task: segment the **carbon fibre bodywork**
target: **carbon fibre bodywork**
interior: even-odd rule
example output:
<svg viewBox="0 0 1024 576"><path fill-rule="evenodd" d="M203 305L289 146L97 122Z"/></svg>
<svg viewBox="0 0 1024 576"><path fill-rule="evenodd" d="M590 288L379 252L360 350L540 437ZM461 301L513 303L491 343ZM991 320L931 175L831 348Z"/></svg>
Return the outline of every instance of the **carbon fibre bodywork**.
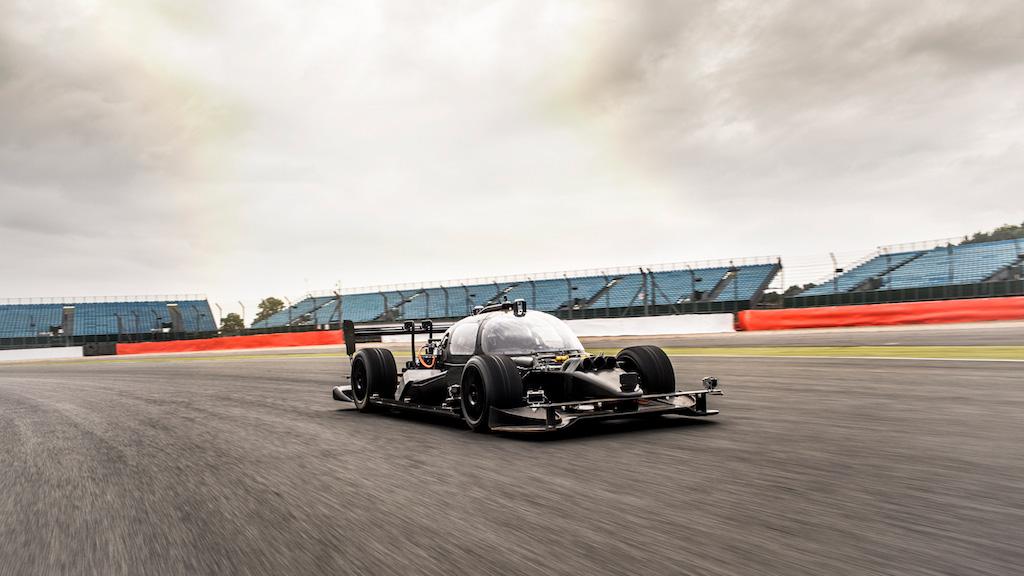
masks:
<svg viewBox="0 0 1024 576"><path fill-rule="evenodd" d="M417 325L408 321L400 328L377 327L361 330L350 324L344 327L347 349L351 357L355 350L355 342L366 335L407 334L413 339L412 358L400 373L390 372L396 381L365 385L366 370L354 369L353 385L335 386L332 397L340 401L354 401L360 409L371 407L419 411L465 419L470 426L500 432L546 432L562 429L581 421L663 414L703 417L719 413L707 407L707 396L722 394L715 378L703 378L702 388L677 391L672 366L662 350L644 346L647 356L630 354L627 349L617 356L589 356L564 322L541 312L529 312L518 302L482 311L449 326L441 338L434 340L429 320L420 325L428 335L428 344L417 350L415 340ZM481 373L481 358L505 358L489 361L495 366L505 366L499 389L476 381L498 378ZM355 369L361 360L358 353L353 360ZM385 355L394 362L390 350Z"/></svg>

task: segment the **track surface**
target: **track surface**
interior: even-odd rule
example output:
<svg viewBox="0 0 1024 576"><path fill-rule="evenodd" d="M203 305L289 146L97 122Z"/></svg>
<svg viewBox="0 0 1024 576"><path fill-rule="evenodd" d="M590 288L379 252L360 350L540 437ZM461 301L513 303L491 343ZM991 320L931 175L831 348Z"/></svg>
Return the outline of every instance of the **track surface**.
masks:
<svg viewBox="0 0 1024 576"><path fill-rule="evenodd" d="M598 423L553 438L479 436L446 419L363 415L329 399L329 389L348 367L342 358L271 358L0 367L0 574L234 574L357 574L1015 574L1024 562L1020 536L1024 531L1024 380L1020 364L818 359L674 359L678 372L688 380L718 374L728 395L711 401L723 413L713 422L678 418Z"/></svg>

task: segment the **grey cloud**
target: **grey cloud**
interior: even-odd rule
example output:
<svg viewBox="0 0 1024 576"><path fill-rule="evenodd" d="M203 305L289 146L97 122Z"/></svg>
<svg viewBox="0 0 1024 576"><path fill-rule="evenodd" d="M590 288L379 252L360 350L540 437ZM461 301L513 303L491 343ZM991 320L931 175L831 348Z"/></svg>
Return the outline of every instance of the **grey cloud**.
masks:
<svg viewBox="0 0 1024 576"><path fill-rule="evenodd" d="M637 102L629 91L644 92L639 100L657 106L651 113L677 112L682 121L713 106L731 106L737 113L785 123L790 114L822 106L834 106L857 100L882 106L900 90L1021 66L1024 47L1024 8L1013 2L971 3L820 2L719 4L700 2L615 3L613 13L597 19L601 32L590 47L597 53L573 94L581 104L609 105L602 95L611 90L627 103ZM705 62L710 57L724 61L718 69L706 70ZM697 101L679 95L701 96Z"/></svg>
<svg viewBox="0 0 1024 576"><path fill-rule="evenodd" d="M728 2L674 1L522 3L313 2L300 8L259 0L95 4L82 8L36 3L0 4L0 201L0 244L15 247L20 259L0 271L0 296L33 295L59 283L102 293L208 290L226 302L273 292L292 295L341 281L348 285L773 253L870 250L877 243L959 234L1023 217L1010 215L1021 184L1024 7L1015 2ZM528 256L514 263L492 257L494 248L512 246ZM529 218L499 216L496 206L525 206ZM427 238L409 222L439 222ZM410 245L432 256L410 259Z"/></svg>
<svg viewBox="0 0 1024 576"><path fill-rule="evenodd" d="M129 187L139 178L163 173L187 177L194 148L202 144L196 132L223 132L223 103L212 100L202 85L171 64L156 57L147 57L95 41L103 36L102 15L82 10L73 22L46 27L45 19L51 14L29 3L8 6L0 24L0 42L4 49L3 59L7 73L0 77L0 170L8 184L63 186L71 184L90 193L124 198L137 192Z"/></svg>
<svg viewBox="0 0 1024 576"><path fill-rule="evenodd" d="M664 67L646 67L644 55L653 49L633 50L632 68L644 78L625 85L635 92L620 97L621 110L605 102L598 114L610 109L615 128L633 140L653 142L651 153L716 165L715 169L772 170L782 164L823 175L839 170L868 168L930 149L962 148L964 140L991 128L977 110L964 109L958 98L968 100L968 105L999 97L1000 83L1005 94L1020 94L1022 87L1017 78L1024 62L1024 46L1021 41L1024 11L1018 4L965 4L951 8L949 4L816 2L788 4L785 9L724 13L711 10L699 15L698 30L722 33L672 37L656 48ZM718 69L701 74L700 55L739 44L738 55L725 59ZM692 27L694 13L673 7L648 17ZM736 137L727 137L735 127L743 128ZM615 52L632 53L616 45ZM805 163L796 154L814 161ZM937 119L937 112L950 113Z"/></svg>

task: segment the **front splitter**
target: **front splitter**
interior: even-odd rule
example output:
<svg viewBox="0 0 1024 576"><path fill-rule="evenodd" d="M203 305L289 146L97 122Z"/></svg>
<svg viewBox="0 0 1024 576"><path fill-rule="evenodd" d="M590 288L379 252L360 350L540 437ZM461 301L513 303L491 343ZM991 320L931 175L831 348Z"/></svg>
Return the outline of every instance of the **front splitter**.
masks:
<svg viewBox="0 0 1024 576"><path fill-rule="evenodd" d="M603 409L585 410L560 409L555 407L541 408L524 407L509 409L499 409L491 408L490 417L490 429L496 432L531 433L553 432L564 429L580 421L629 418L661 414L676 414L691 417L706 417L718 414L719 410L697 410L692 407L681 407L668 402L657 401L638 406L630 410Z"/></svg>

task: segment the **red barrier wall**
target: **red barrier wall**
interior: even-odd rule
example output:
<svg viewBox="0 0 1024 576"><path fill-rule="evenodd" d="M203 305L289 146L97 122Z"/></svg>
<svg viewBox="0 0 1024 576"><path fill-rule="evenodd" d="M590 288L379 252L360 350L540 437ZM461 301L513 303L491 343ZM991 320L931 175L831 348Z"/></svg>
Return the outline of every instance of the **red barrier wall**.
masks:
<svg viewBox="0 0 1024 576"><path fill-rule="evenodd" d="M845 306L798 309L756 310L741 311L737 315L737 330L772 330L809 328L947 323L1024 319L1024 297L994 298Z"/></svg>
<svg viewBox="0 0 1024 576"><path fill-rule="evenodd" d="M207 351L256 349L263 348L343 344L342 331L331 330L318 331L227 337L193 340L184 340L122 344L117 344L117 355Z"/></svg>

